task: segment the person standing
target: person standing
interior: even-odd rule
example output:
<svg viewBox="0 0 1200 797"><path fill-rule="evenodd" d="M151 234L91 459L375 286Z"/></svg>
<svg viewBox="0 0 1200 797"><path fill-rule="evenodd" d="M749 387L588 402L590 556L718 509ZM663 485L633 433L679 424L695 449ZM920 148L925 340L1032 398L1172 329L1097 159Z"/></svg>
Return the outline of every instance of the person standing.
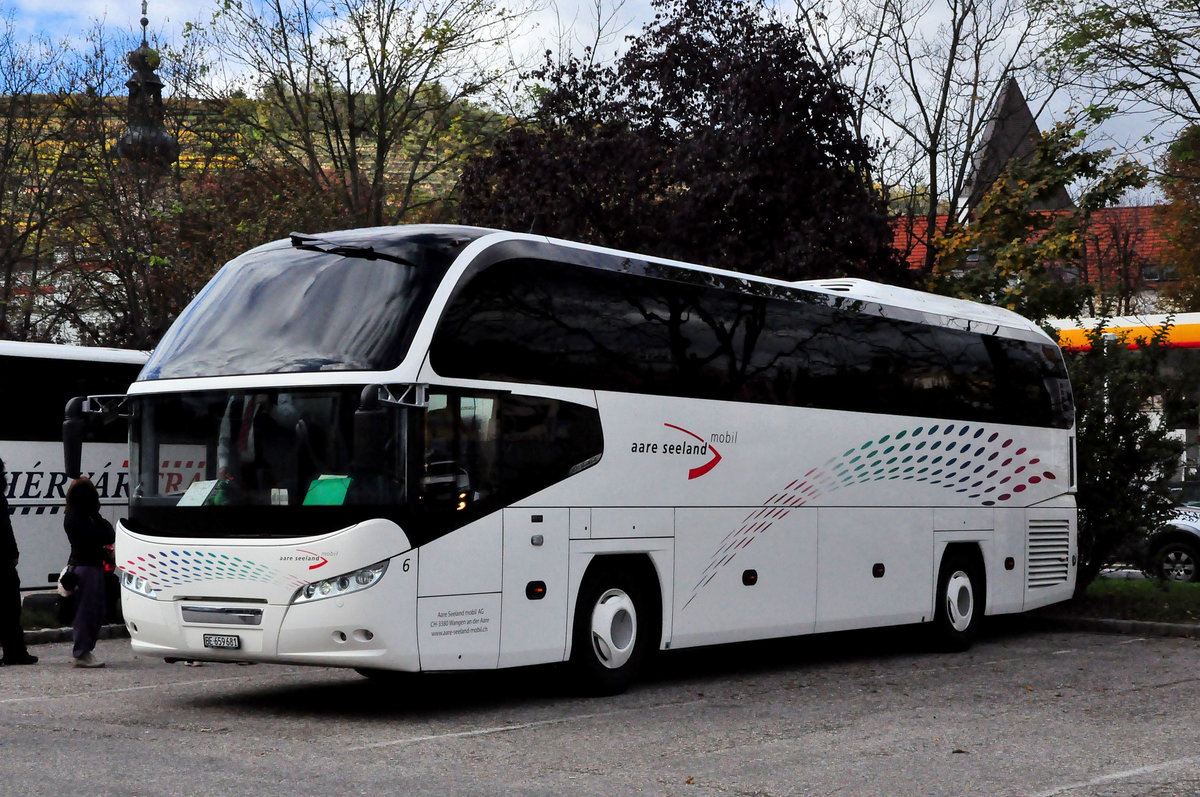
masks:
<svg viewBox="0 0 1200 797"><path fill-rule="evenodd" d="M7 499L7 476L4 462L0 458L0 645L3 649L3 665L29 665L37 662L38 658L28 652L24 640L24 634L20 621L21 607L20 584L18 572L19 552L9 514Z"/></svg>
<svg viewBox="0 0 1200 797"><path fill-rule="evenodd" d="M64 527L71 544L70 569L79 579L77 590L77 606L73 626L74 645L72 653L75 667L92 668L104 667L104 663L96 658L92 652L96 644L106 611L105 573L104 564L108 556L107 546L113 544L116 535L112 526L101 514L99 494L91 481L85 477L74 481L67 491Z"/></svg>

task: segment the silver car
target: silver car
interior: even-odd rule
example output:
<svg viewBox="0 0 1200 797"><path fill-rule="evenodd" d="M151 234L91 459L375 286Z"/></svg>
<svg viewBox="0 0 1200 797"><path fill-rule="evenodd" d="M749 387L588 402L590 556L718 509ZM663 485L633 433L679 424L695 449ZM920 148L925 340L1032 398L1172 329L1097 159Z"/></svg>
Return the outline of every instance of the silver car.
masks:
<svg viewBox="0 0 1200 797"><path fill-rule="evenodd" d="M1182 506L1177 508L1168 522L1149 539L1147 548L1146 571L1148 575L1172 581L1194 582L1200 580L1200 507Z"/></svg>

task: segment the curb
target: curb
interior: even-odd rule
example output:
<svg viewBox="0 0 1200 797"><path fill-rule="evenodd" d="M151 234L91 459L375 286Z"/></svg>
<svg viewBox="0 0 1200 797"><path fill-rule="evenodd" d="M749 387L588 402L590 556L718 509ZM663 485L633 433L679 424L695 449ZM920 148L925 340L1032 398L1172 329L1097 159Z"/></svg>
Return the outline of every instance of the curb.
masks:
<svg viewBox="0 0 1200 797"><path fill-rule="evenodd" d="M27 646L34 645L73 641L73 630L70 626L61 628L30 630L25 631L24 638ZM101 626L98 639L128 638L128 631L124 624L109 624Z"/></svg>
<svg viewBox="0 0 1200 797"><path fill-rule="evenodd" d="M1174 623L1096 618L1085 618L1049 615L1037 617L1040 621L1052 627L1063 630L1090 631L1130 635L1194 638L1200 638L1200 625L1187 623Z"/></svg>

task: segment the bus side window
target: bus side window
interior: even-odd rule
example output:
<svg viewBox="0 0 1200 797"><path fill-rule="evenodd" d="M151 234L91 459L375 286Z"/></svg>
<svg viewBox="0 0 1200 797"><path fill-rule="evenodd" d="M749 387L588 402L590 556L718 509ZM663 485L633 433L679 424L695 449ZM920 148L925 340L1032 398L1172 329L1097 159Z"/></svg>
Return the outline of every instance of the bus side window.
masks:
<svg viewBox="0 0 1200 797"><path fill-rule="evenodd" d="M457 395L431 394L426 420L421 502L429 511L460 511L478 502L509 503L567 477L572 469L602 453L602 437L598 415L594 409L547 398L512 395Z"/></svg>
<svg viewBox="0 0 1200 797"><path fill-rule="evenodd" d="M490 491L490 464L494 458L493 419L497 398L490 396L431 394L426 415L421 499L428 510L449 509L458 511L488 495Z"/></svg>

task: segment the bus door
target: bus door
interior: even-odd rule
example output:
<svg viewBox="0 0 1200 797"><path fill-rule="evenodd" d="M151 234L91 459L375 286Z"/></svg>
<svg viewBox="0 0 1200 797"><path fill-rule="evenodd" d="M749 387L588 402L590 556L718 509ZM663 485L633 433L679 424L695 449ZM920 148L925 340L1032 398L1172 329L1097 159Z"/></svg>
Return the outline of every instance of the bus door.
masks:
<svg viewBox="0 0 1200 797"><path fill-rule="evenodd" d="M522 508L503 510L503 569L501 647L499 665L503 667L561 661L566 651L569 538L569 508Z"/></svg>

